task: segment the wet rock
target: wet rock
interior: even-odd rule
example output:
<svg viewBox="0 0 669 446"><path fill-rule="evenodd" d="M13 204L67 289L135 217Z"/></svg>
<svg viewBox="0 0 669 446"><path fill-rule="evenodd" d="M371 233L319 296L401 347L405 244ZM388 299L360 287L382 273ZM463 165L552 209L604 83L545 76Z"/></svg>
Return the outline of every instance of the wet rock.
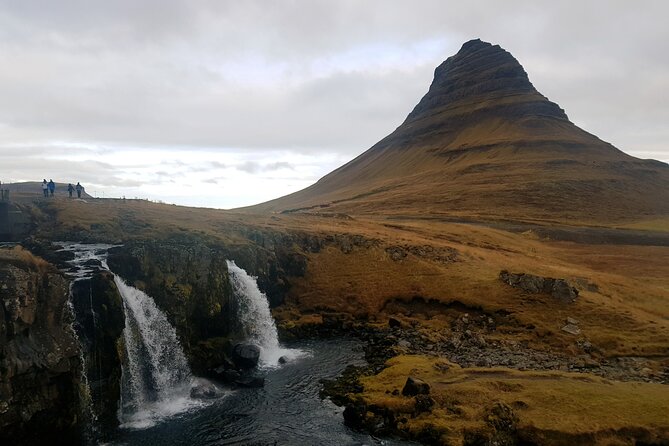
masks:
<svg viewBox="0 0 669 446"><path fill-rule="evenodd" d="M286 357L285 356L281 356L278 360L278 363L281 364L286 364L288 361Z"/></svg>
<svg viewBox="0 0 669 446"><path fill-rule="evenodd" d="M232 370L228 369L229 370L223 370L215 376L219 379L227 383L233 383L241 378L241 376L242 376L240 372L236 370Z"/></svg>
<svg viewBox="0 0 669 446"><path fill-rule="evenodd" d="M194 399L207 400L215 399L221 397L224 393L214 385L210 383L204 383L192 387L190 393L190 397Z"/></svg>
<svg viewBox="0 0 669 446"><path fill-rule="evenodd" d="M254 344L242 343L234 345L232 352L232 359L236 366L244 369L248 369L256 367L258 363L260 354L260 348Z"/></svg>
<svg viewBox="0 0 669 446"><path fill-rule="evenodd" d="M409 376L402 390L402 395L407 396L426 395L430 393L430 388L429 384L422 380L418 378L413 377Z"/></svg>
<svg viewBox="0 0 669 446"><path fill-rule="evenodd" d="M263 377L247 376L243 376L235 381L235 384L241 387L250 388L260 388L264 387L265 382L265 378Z"/></svg>

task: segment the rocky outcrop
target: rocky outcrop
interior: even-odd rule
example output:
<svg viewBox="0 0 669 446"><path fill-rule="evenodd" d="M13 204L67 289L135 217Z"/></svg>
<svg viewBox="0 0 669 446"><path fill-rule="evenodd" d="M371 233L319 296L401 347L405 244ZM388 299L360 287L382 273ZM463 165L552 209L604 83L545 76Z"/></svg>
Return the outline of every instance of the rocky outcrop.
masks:
<svg viewBox="0 0 669 446"><path fill-rule="evenodd" d="M44 261L34 257L27 252L16 249L12 250L0 250L0 444L50 444L56 439L63 444L76 444L79 434L78 422L80 411L79 395L80 367L77 339L71 327L72 319L68 304L68 282L61 274Z"/></svg>
<svg viewBox="0 0 669 446"><path fill-rule="evenodd" d="M558 279L536 276L536 275L521 273L511 273L504 270L499 273L500 280L509 285L530 293L542 293L549 294L553 297L562 301L571 302L577 298L579 293L577 289L573 287L564 279Z"/></svg>
<svg viewBox="0 0 669 446"><path fill-rule="evenodd" d="M203 239L196 236L184 235L162 240L147 240L130 242L123 246L110 250L108 262L110 269L129 283L149 294L175 327L179 338L193 370L197 374L219 365L210 345L214 340L221 342L232 333L234 310L226 263L226 253L219 247L206 243Z"/></svg>
<svg viewBox="0 0 669 446"><path fill-rule="evenodd" d="M448 113L453 126L462 126L465 114L471 119L489 114L502 114L516 118L532 116L544 116L567 121L567 117L562 109L539 94L530 82L527 74L519 62L508 52L498 46L476 39L465 43L457 54L449 58L436 68L433 81L428 92L408 116L405 125L431 117L437 114ZM503 100L510 97L515 98L513 102Z"/></svg>
<svg viewBox="0 0 669 446"><path fill-rule="evenodd" d="M122 299L114 283L113 275L105 271L101 271L89 279L77 281L72 286L72 300L76 316L75 326L84 352L86 374L90 390L91 406L102 430L114 429L118 424L117 413L120 396L122 352L122 335L125 323Z"/></svg>
<svg viewBox="0 0 669 446"><path fill-rule="evenodd" d="M239 343L234 346L232 352L232 359L236 366L243 369L250 369L256 367L259 361L260 355L260 348L256 345L245 343Z"/></svg>

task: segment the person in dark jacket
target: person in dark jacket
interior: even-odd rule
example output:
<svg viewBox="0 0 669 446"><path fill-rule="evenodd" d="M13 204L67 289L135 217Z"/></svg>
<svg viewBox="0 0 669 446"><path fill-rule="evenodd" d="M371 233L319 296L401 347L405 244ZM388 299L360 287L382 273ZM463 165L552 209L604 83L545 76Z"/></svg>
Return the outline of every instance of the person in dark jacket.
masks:
<svg viewBox="0 0 669 446"><path fill-rule="evenodd" d="M51 178L48 184L48 189L50 193L51 198L52 197L54 196L55 188L55 184Z"/></svg>
<svg viewBox="0 0 669 446"><path fill-rule="evenodd" d="M72 198L75 188L70 182L67 187L68 193L69 193L69 197Z"/></svg>
<svg viewBox="0 0 669 446"><path fill-rule="evenodd" d="M76 186L77 197L80 198L81 198L81 194L83 190L84 189L82 185L78 182Z"/></svg>

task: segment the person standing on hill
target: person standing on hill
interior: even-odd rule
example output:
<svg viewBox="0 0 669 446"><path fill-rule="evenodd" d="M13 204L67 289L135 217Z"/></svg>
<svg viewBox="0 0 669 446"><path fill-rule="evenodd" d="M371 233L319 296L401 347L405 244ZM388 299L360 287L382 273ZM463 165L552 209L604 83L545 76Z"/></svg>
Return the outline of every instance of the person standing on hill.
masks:
<svg viewBox="0 0 669 446"><path fill-rule="evenodd" d="M44 197L48 197L49 189L48 184L46 179L43 179L42 188Z"/></svg>
<svg viewBox="0 0 669 446"><path fill-rule="evenodd" d="M81 194L84 188L83 187L78 181L76 187L77 197L80 198L81 198Z"/></svg>
<svg viewBox="0 0 669 446"><path fill-rule="evenodd" d="M69 194L69 198L72 198L74 190L75 190L74 186L70 183L68 183L67 189Z"/></svg>
<svg viewBox="0 0 669 446"><path fill-rule="evenodd" d="M48 189L50 193L51 198L52 197L54 196L55 188L55 184L51 178L48 184Z"/></svg>

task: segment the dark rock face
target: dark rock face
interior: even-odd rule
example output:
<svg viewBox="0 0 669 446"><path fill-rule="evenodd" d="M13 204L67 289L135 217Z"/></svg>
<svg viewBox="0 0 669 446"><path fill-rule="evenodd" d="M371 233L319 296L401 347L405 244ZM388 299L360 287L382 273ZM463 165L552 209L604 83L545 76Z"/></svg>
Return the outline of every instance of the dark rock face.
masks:
<svg viewBox="0 0 669 446"><path fill-rule="evenodd" d="M227 256L220 247L208 245L201 237L185 235L163 240L147 240L131 242L121 247L110 250L108 262L110 269L135 286L149 294L175 327L194 373L202 374L219 365L223 357L217 354L217 348L233 331L235 321L231 289L225 260Z"/></svg>
<svg viewBox="0 0 669 446"><path fill-rule="evenodd" d="M118 425L117 410L120 396L122 336L125 323L122 299L109 272L96 273L92 278L75 282L72 287L72 299L77 321L75 325L86 359L86 373L91 393L91 403L102 429L112 429Z"/></svg>
<svg viewBox="0 0 669 446"><path fill-rule="evenodd" d="M422 380L418 378L413 377L409 376L402 390L402 395L406 396L427 395L430 393L430 388L429 384Z"/></svg>
<svg viewBox="0 0 669 446"><path fill-rule="evenodd" d="M71 326L71 317L67 306L68 294L68 284L64 277L47 265L34 264L13 257L6 251L0 253L0 444L50 444L56 439L64 444L76 444L79 440L79 420L80 408L79 397L80 367L77 341Z"/></svg>
<svg viewBox="0 0 669 446"><path fill-rule="evenodd" d="M406 123L448 111L461 116L457 110L478 103L496 104L476 108L476 113L486 113L492 111L489 107L494 107L496 114L500 112L499 107L503 107L504 115L518 118L541 115L563 120L567 120L567 116L562 109L539 94L529 80L528 75L518 61L509 53L498 46L476 39L465 43L458 53L448 59L436 68L433 82L428 92L409 115ZM512 105L504 105L502 100L511 96L520 97L525 99Z"/></svg>
<svg viewBox="0 0 669 446"><path fill-rule="evenodd" d="M260 349L258 346L251 344L242 343L234 345L232 352L232 360L237 366L243 369L248 369L256 367L258 363L260 354Z"/></svg>
<svg viewBox="0 0 669 446"><path fill-rule="evenodd" d="M512 273L504 270L499 273L500 280L514 287L520 288L524 291L531 293L543 293L548 294L557 299L570 302L577 298L579 293L577 289L573 287L564 279L558 279L541 277L529 274L519 273Z"/></svg>

